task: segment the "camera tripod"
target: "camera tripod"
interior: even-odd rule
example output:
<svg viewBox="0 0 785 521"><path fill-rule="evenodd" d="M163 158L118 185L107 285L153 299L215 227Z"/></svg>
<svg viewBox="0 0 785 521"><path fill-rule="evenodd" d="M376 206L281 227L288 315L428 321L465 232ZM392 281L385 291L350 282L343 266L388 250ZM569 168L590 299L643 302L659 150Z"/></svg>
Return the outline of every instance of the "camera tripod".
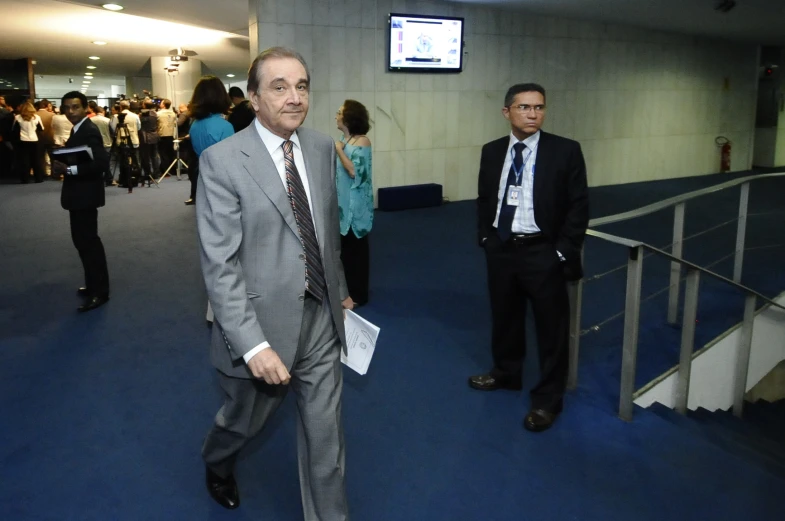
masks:
<svg viewBox="0 0 785 521"><path fill-rule="evenodd" d="M176 175L178 180L181 180L181 164L188 170L188 165L180 157L180 144L183 140L179 139L178 130L175 124L174 131L174 136L173 144L176 155L176 157L157 181L157 184L166 177L169 173L172 168L176 166Z"/></svg>
<svg viewBox="0 0 785 521"><path fill-rule="evenodd" d="M124 118L119 119L120 122L116 129L116 135L110 154L115 157L116 166L119 165L120 171L120 186L128 188L128 193L132 193L134 188L141 180L142 186L144 183L144 179L137 155L138 151L134 148L127 125L124 121ZM158 181L152 175L148 175L148 187L154 182L157 187Z"/></svg>

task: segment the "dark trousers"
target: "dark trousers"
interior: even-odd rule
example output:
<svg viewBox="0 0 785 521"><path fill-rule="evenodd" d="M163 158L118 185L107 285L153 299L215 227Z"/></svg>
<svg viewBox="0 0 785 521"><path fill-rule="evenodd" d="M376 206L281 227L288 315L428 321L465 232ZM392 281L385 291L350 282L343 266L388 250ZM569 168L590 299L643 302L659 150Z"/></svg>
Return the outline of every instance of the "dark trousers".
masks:
<svg viewBox="0 0 785 521"><path fill-rule="evenodd" d="M558 255L553 245L540 238L517 244L508 241L504 243L494 234L488 240L485 247L487 264L487 271L492 317L492 350L494 365L491 374L498 379L516 383L521 381L522 367L526 352L526 311L527 301L531 302L535 322L540 368L540 381L530 390L532 407L556 413L561 412L568 371L569 303L566 285Z"/></svg>
<svg viewBox="0 0 785 521"><path fill-rule="evenodd" d="M45 179L44 165L39 152L40 148L38 141L17 141L15 144L16 158L15 163L18 170L19 179L21 183L28 183L30 179L30 171L32 167L34 177L36 182L41 182Z"/></svg>
<svg viewBox="0 0 785 521"><path fill-rule="evenodd" d="M368 235L358 239L351 228L346 235L341 235L341 259L343 266L349 294L355 303L361 305L367 303L369 290L369 248Z"/></svg>
<svg viewBox="0 0 785 521"><path fill-rule="evenodd" d="M2 140L4 141L0 141L0 177L4 178L7 177L11 177L14 173L14 151L10 141Z"/></svg>
<svg viewBox="0 0 785 521"><path fill-rule="evenodd" d="M160 158L160 174L163 174L175 158L173 144L174 136L162 136L157 146Z"/></svg>
<svg viewBox="0 0 785 521"><path fill-rule="evenodd" d="M140 150L141 154L142 166L146 180L149 182L151 177L157 177L160 166L160 159L158 155L158 143L149 144L145 143L146 144L140 144Z"/></svg>
<svg viewBox="0 0 785 521"><path fill-rule="evenodd" d="M109 297L109 278L104 248L101 240L97 232L97 209L86 209L84 210L69 210L72 241L78 252L84 269L85 286L90 296Z"/></svg>
<svg viewBox="0 0 785 521"><path fill-rule="evenodd" d="M199 161L197 156L194 153L191 158L191 162L187 164L190 166L188 170L189 180L191 185L190 194L190 199L196 199L197 184L199 172Z"/></svg>

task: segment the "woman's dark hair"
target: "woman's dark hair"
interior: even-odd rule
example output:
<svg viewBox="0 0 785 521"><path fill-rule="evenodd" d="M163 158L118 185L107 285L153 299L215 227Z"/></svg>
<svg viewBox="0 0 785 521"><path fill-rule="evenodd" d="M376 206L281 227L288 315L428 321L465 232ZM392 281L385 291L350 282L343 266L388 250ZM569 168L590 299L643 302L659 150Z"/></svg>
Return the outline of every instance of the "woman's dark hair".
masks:
<svg viewBox="0 0 785 521"><path fill-rule="evenodd" d="M347 99L343 105L342 119L344 124L348 129L350 134L355 135L360 135L365 134L370 130L369 117L368 111L364 105L358 101Z"/></svg>
<svg viewBox="0 0 785 521"><path fill-rule="evenodd" d="M213 114L222 114L227 112L232 104L223 83L218 77L210 75L202 77L195 87L190 103L190 113L193 118L197 119L203 119Z"/></svg>

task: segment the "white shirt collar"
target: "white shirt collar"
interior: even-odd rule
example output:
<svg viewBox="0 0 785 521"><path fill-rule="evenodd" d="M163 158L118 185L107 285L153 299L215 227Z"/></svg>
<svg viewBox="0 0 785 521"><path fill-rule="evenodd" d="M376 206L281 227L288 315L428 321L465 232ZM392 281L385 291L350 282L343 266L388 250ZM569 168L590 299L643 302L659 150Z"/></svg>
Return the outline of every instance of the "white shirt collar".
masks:
<svg viewBox="0 0 785 521"><path fill-rule="evenodd" d="M535 150L538 145L541 133L539 129L537 132L520 142L524 143L525 146L531 150ZM510 135L510 140L508 150L515 144L519 142L516 136L511 132Z"/></svg>
<svg viewBox="0 0 785 521"><path fill-rule="evenodd" d="M78 130L82 124L85 120L89 119L90 118L84 117L83 119L79 121L76 125L73 126L73 133L75 134Z"/></svg>
<svg viewBox="0 0 785 521"><path fill-rule="evenodd" d="M274 134L268 129L263 126L257 118L255 118L254 122L257 132L271 156L276 149L280 149L285 140L281 137ZM296 148L301 149L299 140L296 130L290 138Z"/></svg>

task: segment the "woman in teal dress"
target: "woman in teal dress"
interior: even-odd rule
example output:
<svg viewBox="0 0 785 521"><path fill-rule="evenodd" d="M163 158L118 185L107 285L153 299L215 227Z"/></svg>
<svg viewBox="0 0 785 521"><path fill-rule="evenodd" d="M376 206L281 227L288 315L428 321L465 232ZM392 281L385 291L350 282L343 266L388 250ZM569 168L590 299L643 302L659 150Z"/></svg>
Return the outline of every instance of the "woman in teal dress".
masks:
<svg viewBox="0 0 785 521"><path fill-rule="evenodd" d="M371 143L366 134L370 128L368 112L365 106L354 100L346 100L336 114L336 125L344 133L340 140L336 142L336 182L340 216L341 256L349 293L356 307L368 303L369 281L369 254L368 235L372 228L373 218L372 158Z"/></svg>

